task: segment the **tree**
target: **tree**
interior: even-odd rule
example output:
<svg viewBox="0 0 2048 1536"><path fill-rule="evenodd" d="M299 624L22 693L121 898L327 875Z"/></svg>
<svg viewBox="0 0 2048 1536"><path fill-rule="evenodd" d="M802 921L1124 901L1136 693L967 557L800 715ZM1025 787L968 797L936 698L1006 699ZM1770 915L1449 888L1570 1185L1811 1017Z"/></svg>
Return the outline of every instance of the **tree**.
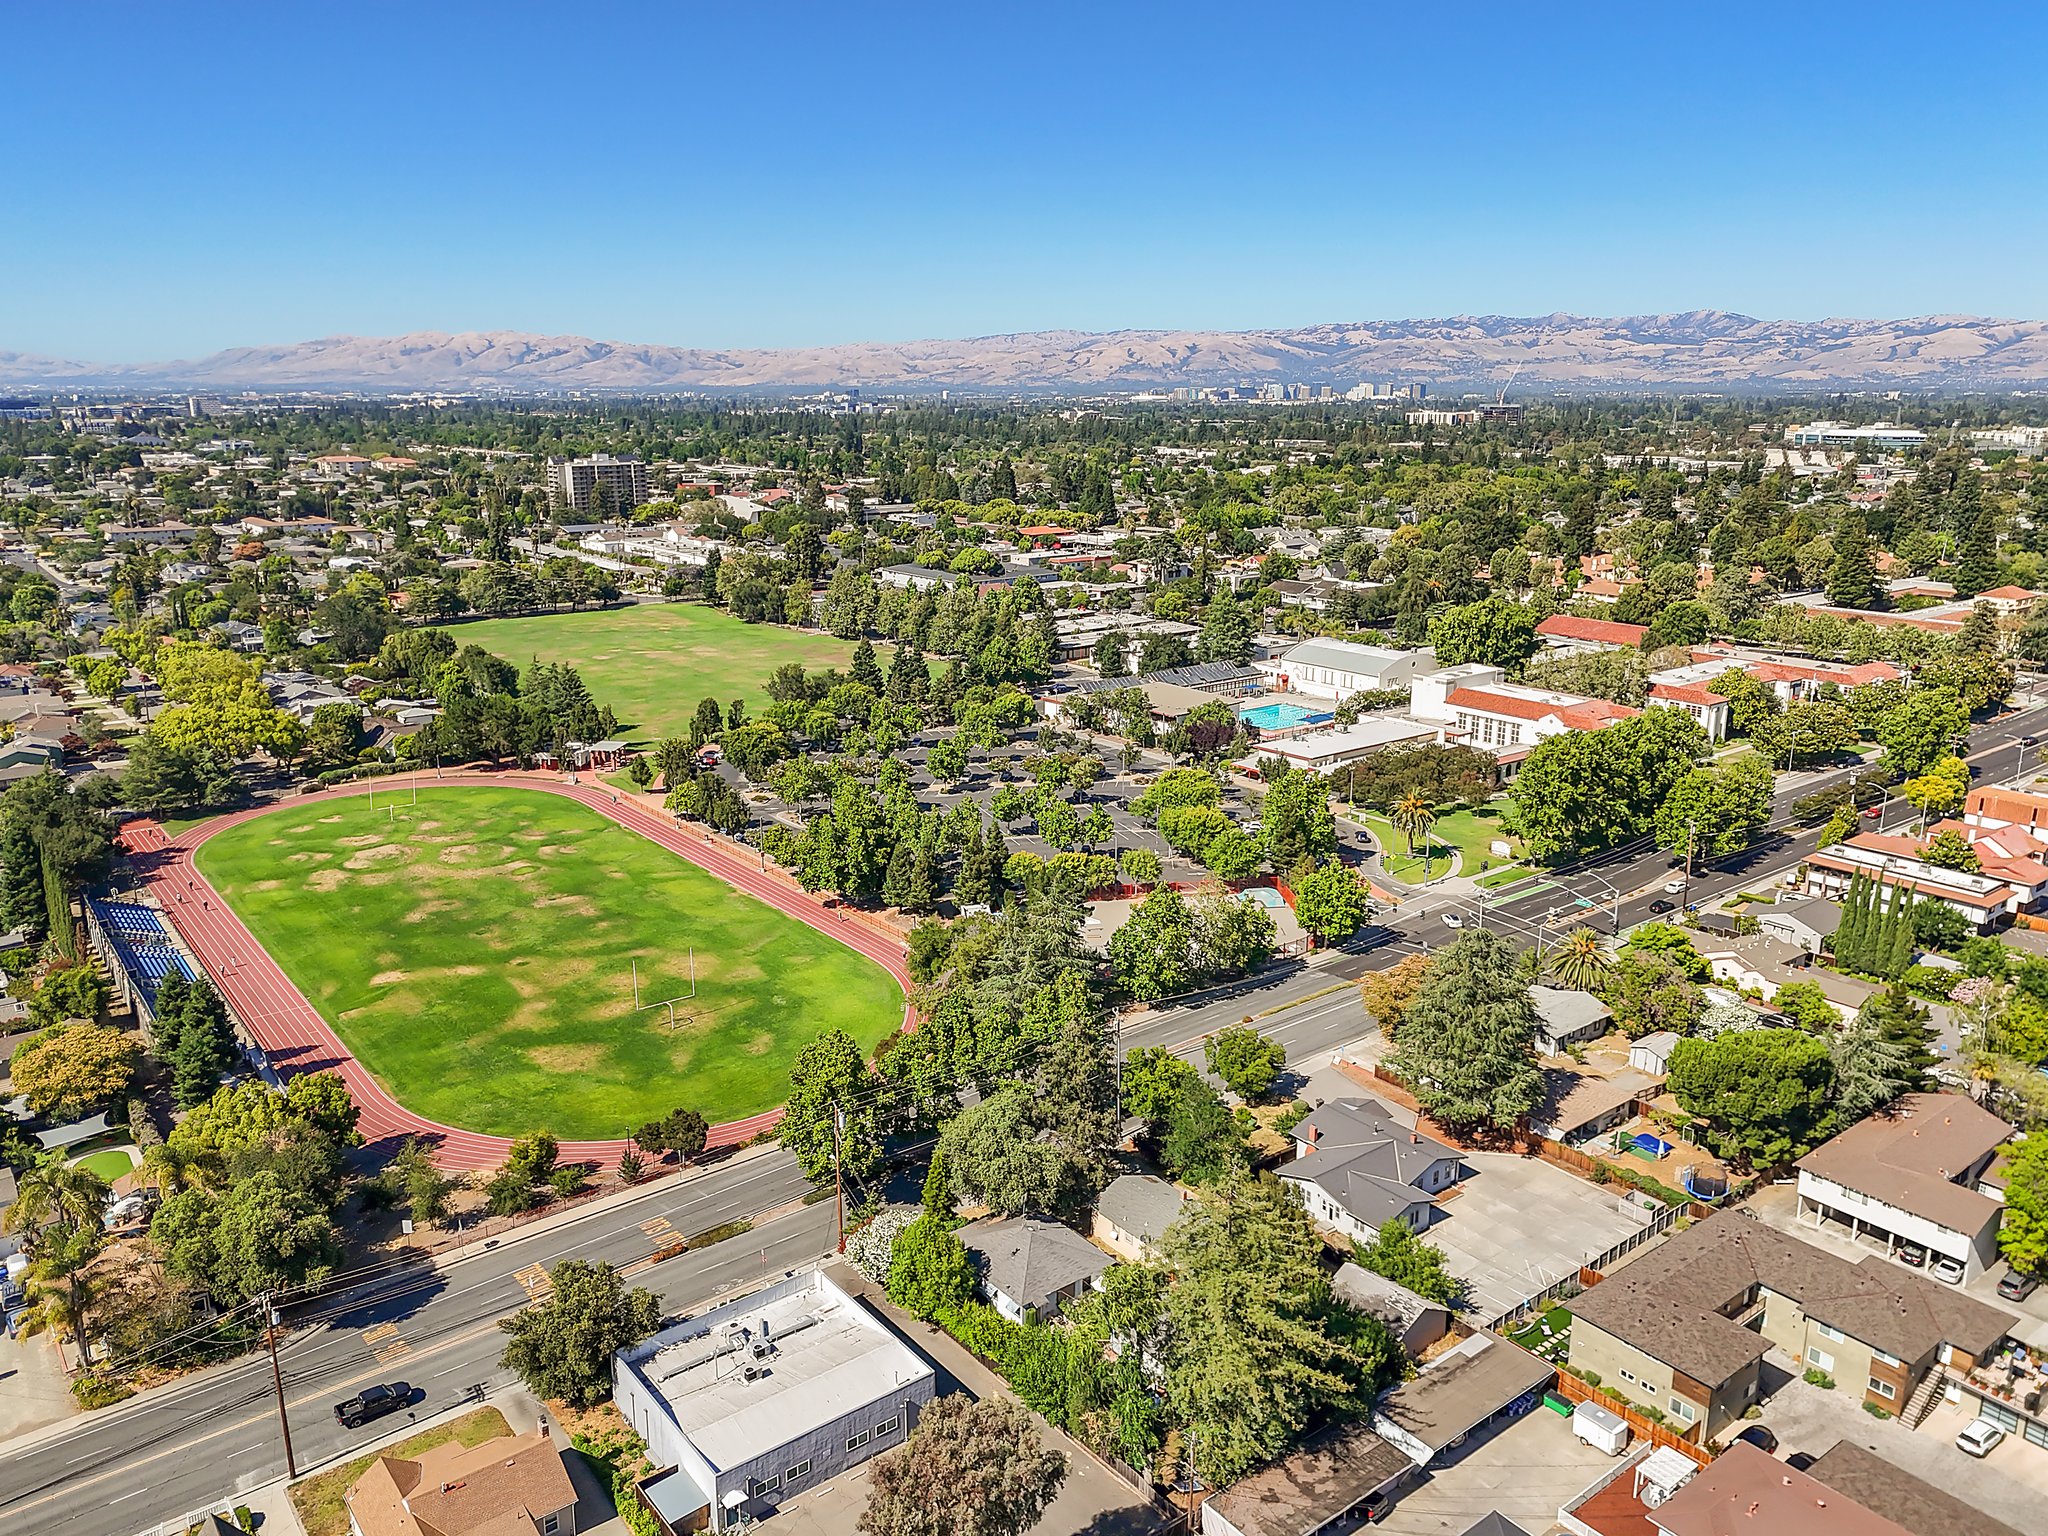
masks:
<svg viewBox="0 0 2048 1536"><path fill-rule="evenodd" d="M1860 1014L1828 1042L1833 1072L1834 1101L1828 1125L1829 1134L1845 1129L1895 1101L1899 1096L1916 1085L1918 1079L1907 1047L1884 1034L1880 1020Z"/></svg>
<svg viewBox="0 0 2048 1536"><path fill-rule="evenodd" d="M1270 1175L1240 1175L1187 1203L1160 1242L1162 1263L1175 1280L1166 1291L1161 1349L1168 1418L1189 1426L1198 1469L1212 1483L1227 1482L1285 1450L1313 1419L1362 1408L1402 1369L1400 1351L1384 1328L1335 1302L1322 1262L1323 1242L1295 1193Z"/></svg>
<svg viewBox="0 0 2048 1536"><path fill-rule="evenodd" d="M1797 759L1827 756L1855 748L1859 734L1854 714L1847 706L1824 701L1794 703L1783 712L1758 722L1748 734L1755 748L1775 763L1782 759L1789 768Z"/></svg>
<svg viewBox="0 0 2048 1536"><path fill-rule="evenodd" d="M1829 602L1838 606L1855 608L1866 607L1873 601L1876 591L1874 564L1864 518L1860 509L1851 507L1843 516L1833 541L1833 560L1826 587Z"/></svg>
<svg viewBox="0 0 2048 1536"><path fill-rule="evenodd" d="M1602 995L1613 1011L1617 1027L1632 1039L1663 1030L1686 1035L1701 1021L1705 1004L1704 995L1673 955L1626 948L1613 964Z"/></svg>
<svg viewBox="0 0 2048 1536"><path fill-rule="evenodd" d="M842 1030L834 1029L816 1037L803 1048L792 1068L790 1096L777 1135L783 1146L796 1156L807 1179L818 1181L834 1168L834 1107L841 1116L842 1155L845 1167L857 1178L866 1178L879 1163L880 1146L872 1095L873 1078L858 1045Z"/></svg>
<svg viewBox="0 0 2048 1536"><path fill-rule="evenodd" d="M1525 606L1500 598L1488 598L1476 603L1448 609L1429 624L1429 640L1442 667L1477 662L1517 672L1538 647L1535 611Z"/></svg>
<svg viewBox="0 0 2048 1536"><path fill-rule="evenodd" d="M1062 1454L1043 1448L1038 1428L1027 1410L1012 1398L996 1396L974 1399L963 1393L938 1398L924 1407L915 1432L904 1446L877 1457L870 1465L871 1494L857 1526L861 1536L1019 1536L1037 1523L1064 1482L1068 1467Z"/></svg>
<svg viewBox="0 0 2048 1536"><path fill-rule="evenodd" d="M892 1244L887 1289L890 1299L920 1319L931 1320L954 1310L972 1298L975 1284L974 1269L965 1247L944 1220L927 1214L914 1221L897 1236Z"/></svg>
<svg viewBox="0 0 2048 1536"><path fill-rule="evenodd" d="M1946 814L1960 805L1968 792L1970 769L1964 759L1948 753L1934 762L1925 773L1908 780L1902 786L1899 793L1927 819Z"/></svg>
<svg viewBox="0 0 2048 1536"><path fill-rule="evenodd" d="M1568 731L1542 741L1533 749L1513 783L1513 819L1531 855L1542 860L1564 852L1604 849L1653 829L1656 812L1708 747L1703 731L1686 711L1658 707L1595 732Z"/></svg>
<svg viewBox="0 0 2048 1536"><path fill-rule="evenodd" d="M1732 668L1704 685L1712 692L1728 700L1730 708L1730 729L1733 734L1753 738L1758 730L1765 728L1778 711L1776 696L1772 686L1738 668Z"/></svg>
<svg viewBox="0 0 2048 1536"><path fill-rule="evenodd" d="M1172 1177L1197 1186L1214 1185L1249 1166L1251 1159L1243 1127L1208 1082L1192 1073L1180 1082L1167 1106L1158 1137L1162 1165Z"/></svg>
<svg viewBox="0 0 2048 1536"><path fill-rule="evenodd" d="M1376 1021L1384 1037L1390 1040L1396 1039L1402 1020L1418 994L1429 972L1429 955L1417 953L1403 956L1387 969L1367 972L1360 978L1360 1001L1365 1012Z"/></svg>
<svg viewBox="0 0 2048 1536"><path fill-rule="evenodd" d="M1286 1064L1285 1047L1247 1026L1232 1026L1212 1035L1204 1043L1205 1059L1210 1071L1220 1077L1231 1092L1246 1100L1259 1100L1269 1093Z"/></svg>
<svg viewBox="0 0 2048 1536"><path fill-rule="evenodd" d="M1194 919L1182 895L1162 887L1150 892L1109 940L1110 961L1122 986L1134 998L1147 1002L1188 990L1194 978Z"/></svg>
<svg viewBox="0 0 2048 1536"><path fill-rule="evenodd" d="M1357 874L1339 863L1323 863L1294 883L1294 914L1301 927L1322 942L1331 942L1351 935L1367 920L1373 910L1369 889Z"/></svg>
<svg viewBox="0 0 2048 1536"><path fill-rule="evenodd" d="M1040 1139L1034 1091L1027 1083L1011 1084L955 1116L941 1132L939 1151L954 1193L964 1204L981 1204L1007 1216L1035 1212L1058 1215L1077 1214L1094 1193L1085 1166L1052 1138Z"/></svg>
<svg viewBox="0 0 2048 1536"><path fill-rule="evenodd" d="M337 701L317 707L307 727L305 745L307 753L315 762L337 767L354 763L367 743L360 707L352 702Z"/></svg>
<svg viewBox="0 0 2048 1536"><path fill-rule="evenodd" d="M1226 661L1240 664L1251 660L1253 629L1251 618L1244 605L1227 595L1220 594L1207 606L1198 638L1197 655L1202 662Z"/></svg>
<svg viewBox="0 0 2048 1536"><path fill-rule="evenodd" d="M1914 689L1902 702L1885 712L1876 723L1875 738L1884 751L1883 766L1896 780L1921 776L1952 751L1954 743L1968 728L1968 714L1959 698L1945 689Z"/></svg>
<svg viewBox="0 0 2048 1536"><path fill-rule="evenodd" d="M1680 1040L1670 1059L1669 1086L1683 1110L1709 1123L1709 1141L1717 1153L1750 1167L1775 1168L1803 1155L1820 1141L1833 1084L1833 1067L1827 1043L1801 1030L1763 1029L1722 1034L1712 1039Z"/></svg>
<svg viewBox="0 0 2048 1536"><path fill-rule="evenodd" d="M1547 966L1552 977L1565 987L1594 992L1601 990L1611 971L1612 965L1602 947L1600 935L1590 927L1581 926L1571 931L1550 955Z"/></svg>
<svg viewBox="0 0 2048 1536"><path fill-rule="evenodd" d="M118 1030L73 1020L57 1023L31 1037L17 1048L10 1063L13 1089L24 1097L33 1113L60 1122L74 1121L122 1102L132 1087L142 1054L134 1037Z"/></svg>
<svg viewBox="0 0 2048 1536"><path fill-rule="evenodd" d="M703 1151L708 1139L708 1126L704 1116L693 1109L677 1108L666 1116L643 1125L632 1134L634 1143L649 1154L659 1155L674 1151L685 1163Z"/></svg>
<svg viewBox="0 0 2048 1536"><path fill-rule="evenodd" d="M158 813L175 812L226 803L236 797L239 789L229 762L213 752L174 750L146 733L133 741L120 782L122 801L136 809Z"/></svg>
<svg viewBox="0 0 2048 1536"><path fill-rule="evenodd" d="M434 1163L429 1145L414 1137L408 1137L393 1160L392 1168L403 1191L412 1220L418 1225L431 1225L446 1216L448 1198L457 1186L456 1181L442 1175Z"/></svg>
<svg viewBox="0 0 2048 1536"><path fill-rule="evenodd" d="M1276 869L1290 872L1308 864L1333 860L1337 854L1335 822L1329 803L1327 784L1321 776L1307 770L1284 774L1268 791L1261 806L1265 841Z"/></svg>
<svg viewBox="0 0 2048 1536"><path fill-rule="evenodd" d="M1816 982L1795 982L1780 985L1771 999L1772 1008L1790 1019L1795 1026L1817 1034L1833 1033L1842 1024L1842 1017Z"/></svg>
<svg viewBox="0 0 2048 1536"><path fill-rule="evenodd" d="M73 953L74 938L70 909L71 894L105 876L110 861L114 829L111 819L81 798L67 778L52 766L14 784L0 794L0 928L22 928L33 937L54 939L65 953Z"/></svg>
<svg viewBox="0 0 2048 1536"><path fill-rule="evenodd" d="M1142 887L1156 885L1162 877L1163 872L1159 856L1149 849L1133 848L1123 852L1120 859L1126 878L1134 885Z"/></svg>
<svg viewBox="0 0 2048 1536"><path fill-rule="evenodd" d="M20 1174L15 1201L0 1216L0 1231L35 1235L34 1249L39 1276L61 1291L61 1319L71 1328L82 1359L86 1352L87 1305L91 1287L85 1273L104 1247L102 1218L110 1192L105 1181L85 1167L67 1164L61 1154L47 1154Z"/></svg>
<svg viewBox="0 0 2048 1536"><path fill-rule="evenodd" d="M2032 1135L2012 1147L2006 1174L2005 1205L1998 1239L2001 1253L2013 1270L2031 1276L2048 1275L2048 1136Z"/></svg>
<svg viewBox="0 0 2048 1536"><path fill-rule="evenodd" d="M1470 931L1432 958L1426 980L1403 1018L1388 1064L1408 1083L1428 1115L1454 1131L1483 1127L1512 1128L1543 1099L1543 1078L1535 1063L1534 1041L1539 1023L1528 985L1511 946L1496 932Z"/></svg>
<svg viewBox="0 0 2048 1536"><path fill-rule="evenodd" d="M1951 829L1939 833L1929 840L1922 852L1923 860L1938 867L1967 872L1976 872L1980 867L1980 859L1975 848L1962 833Z"/></svg>
<svg viewBox="0 0 2048 1536"><path fill-rule="evenodd" d="M1747 752L1724 767L1694 767L1678 780L1655 813L1655 824L1659 845L1683 857L1721 857L1741 850L1770 821L1774 776L1762 756Z"/></svg>
<svg viewBox="0 0 2048 1536"><path fill-rule="evenodd" d="M1415 856L1417 836L1421 836L1426 840L1437 819L1435 807L1419 790L1411 789L1402 795L1392 806L1390 818L1395 828L1405 835L1409 856Z"/></svg>
<svg viewBox="0 0 2048 1536"><path fill-rule="evenodd" d="M500 1363L515 1372L536 1395L588 1409L610 1397L612 1355L649 1337L661 1325L661 1302L653 1292L638 1288L628 1289L612 1265L569 1259L556 1264L549 1274L551 1293L547 1299L499 1321L498 1327L510 1337Z"/></svg>
<svg viewBox="0 0 2048 1536"><path fill-rule="evenodd" d="M1277 931L1276 924L1265 907L1211 881L1196 892L1188 904L1193 927L1192 946L1194 980L1202 982L1243 975L1261 965L1271 954Z"/></svg>
<svg viewBox="0 0 2048 1536"><path fill-rule="evenodd" d="M1989 503L1980 503L1959 544L1956 563L1949 575L1959 597L1973 597L1995 585L1998 575L1994 513Z"/></svg>
<svg viewBox="0 0 2048 1536"><path fill-rule="evenodd" d="M1360 1266L1446 1308L1458 1305L1462 1284L1448 1269L1443 1251L1419 1238L1402 1220L1383 1221L1369 1245L1352 1240L1353 1258Z"/></svg>

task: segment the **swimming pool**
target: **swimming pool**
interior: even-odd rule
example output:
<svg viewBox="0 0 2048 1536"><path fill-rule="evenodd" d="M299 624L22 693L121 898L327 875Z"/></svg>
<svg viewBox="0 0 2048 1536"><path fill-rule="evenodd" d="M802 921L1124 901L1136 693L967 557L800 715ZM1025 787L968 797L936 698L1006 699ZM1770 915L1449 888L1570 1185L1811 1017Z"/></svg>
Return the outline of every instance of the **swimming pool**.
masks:
<svg viewBox="0 0 2048 1536"><path fill-rule="evenodd" d="M1305 724L1332 718L1328 713L1321 713L1293 704L1273 702L1241 709L1238 718L1246 724L1265 730L1289 729Z"/></svg>
<svg viewBox="0 0 2048 1536"><path fill-rule="evenodd" d="M1241 898L1257 904L1270 910L1284 908L1285 902L1279 891L1271 887L1257 886L1247 888L1239 893Z"/></svg>

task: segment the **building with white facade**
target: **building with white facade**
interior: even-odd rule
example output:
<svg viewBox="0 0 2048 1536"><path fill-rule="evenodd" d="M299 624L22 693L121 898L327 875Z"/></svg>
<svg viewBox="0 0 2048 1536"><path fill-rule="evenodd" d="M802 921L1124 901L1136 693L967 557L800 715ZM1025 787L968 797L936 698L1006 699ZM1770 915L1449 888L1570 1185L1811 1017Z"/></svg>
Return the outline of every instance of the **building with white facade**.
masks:
<svg viewBox="0 0 2048 1536"><path fill-rule="evenodd" d="M876 1316L814 1268L678 1323L613 1358L615 1401L660 1473L645 1486L648 1497L670 1529L722 1531L758 1521L777 1505L906 1440L935 1389L933 1371Z"/></svg>
<svg viewBox="0 0 2048 1536"><path fill-rule="evenodd" d="M1401 650L1340 640L1319 638L1301 642L1280 655L1257 663L1259 671L1273 690L1341 701L1352 694L1406 688L1419 676L1437 666L1433 650Z"/></svg>
<svg viewBox="0 0 2048 1536"><path fill-rule="evenodd" d="M1333 1100L1303 1119L1291 1133L1296 1149L1295 1159L1280 1166L1278 1177L1298 1187L1308 1212L1320 1224L1366 1244L1372 1242L1382 1224L1396 1220L1419 1232L1429 1227L1437 1200L1463 1177L1466 1169L1456 1148L1403 1125L1376 1099Z"/></svg>
<svg viewBox="0 0 2048 1536"><path fill-rule="evenodd" d="M1971 1277L1996 1263L2003 1202L1978 1188L1979 1181L2014 1128L1989 1111L1962 1095L1914 1093L1847 1129L1798 1161L1798 1216L1820 1228L1845 1229L1858 1240L1879 1239L1893 1252L1902 1243L1916 1243L1932 1253L1954 1258Z"/></svg>
<svg viewBox="0 0 2048 1536"><path fill-rule="evenodd" d="M1512 771L1540 741L1570 731L1600 730L1641 713L1635 708L1559 691L1506 682L1503 669L1479 663L1467 663L1418 677L1411 685L1410 713L1416 720L1442 723L1445 740L1491 752L1506 771Z"/></svg>
<svg viewBox="0 0 2048 1536"><path fill-rule="evenodd" d="M1921 430L1881 422L1859 427L1836 421L1815 421L1803 426L1790 426L1784 430L1784 441L1788 446L1823 448L1862 453L1875 452L1897 452L1919 448L1927 443L1927 435Z"/></svg>
<svg viewBox="0 0 2048 1536"><path fill-rule="evenodd" d="M1367 716L1351 726L1309 731L1297 736L1261 741L1250 755L1254 758L1278 757L1296 767L1323 773L1368 757L1388 747L1434 740L1440 734L1437 726L1393 716Z"/></svg>
<svg viewBox="0 0 2048 1536"><path fill-rule="evenodd" d="M1884 910L1905 891L1918 899L1938 901L1956 911L1980 933L2004 924L2031 903L2034 893L1994 874L1955 870L1927 863L1914 839L1865 833L1813 853L1807 858L1806 893L1839 901L1845 898L1854 877L1860 874L1879 881L1878 904Z"/></svg>

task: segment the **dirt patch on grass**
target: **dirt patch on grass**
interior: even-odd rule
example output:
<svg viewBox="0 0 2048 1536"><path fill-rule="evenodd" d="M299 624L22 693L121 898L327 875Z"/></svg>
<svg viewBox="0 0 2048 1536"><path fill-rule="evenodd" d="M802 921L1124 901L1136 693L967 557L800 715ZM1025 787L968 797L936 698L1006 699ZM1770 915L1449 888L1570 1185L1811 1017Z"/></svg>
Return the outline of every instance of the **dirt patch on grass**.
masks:
<svg viewBox="0 0 2048 1536"><path fill-rule="evenodd" d="M607 1053L604 1047L595 1044L573 1046L563 1045L531 1047L523 1052L527 1059L548 1072L562 1074L593 1071L603 1063Z"/></svg>
<svg viewBox="0 0 2048 1536"><path fill-rule="evenodd" d="M386 986L402 984L412 981L414 973L407 970L398 969L381 971L370 977L370 986Z"/></svg>
<svg viewBox="0 0 2048 1536"><path fill-rule="evenodd" d="M775 1047L776 1041L772 1034L764 1032L756 1035L741 1045L741 1049L745 1054L757 1056L765 1055Z"/></svg>
<svg viewBox="0 0 2048 1536"><path fill-rule="evenodd" d="M384 841L383 834L367 833L335 838L337 846L352 848L370 847Z"/></svg>
<svg viewBox="0 0 2048 1536"><path fill-rule="evenodd" d="M331 892L348 883L348 874L342 869L324 869L315 871L306 877L304 885L307 890L319 893Z"/></svg>
<svg viewBox="0 0 2048 1536"><path fill-rule="evenodd" d="M344 862L343 867L349 869L371 869L378 866L406 860L410 855L406 848L391 843L375 847L368 847L352 854Z"/></svg>
<svg viewBox="0 0 2048 1536"><path fill-rule="evenodd" d="M317 818L319 824L331 824L338 823L344 820L343 816L338 814Z"/></svg>
<svg viewBox="0 0 2048 1536"><path fill-rule="evenodd" d="M440 862L452 864L477 854L480 850L478 845L471 843L458 843L441 850L437 856Z"/></svg>

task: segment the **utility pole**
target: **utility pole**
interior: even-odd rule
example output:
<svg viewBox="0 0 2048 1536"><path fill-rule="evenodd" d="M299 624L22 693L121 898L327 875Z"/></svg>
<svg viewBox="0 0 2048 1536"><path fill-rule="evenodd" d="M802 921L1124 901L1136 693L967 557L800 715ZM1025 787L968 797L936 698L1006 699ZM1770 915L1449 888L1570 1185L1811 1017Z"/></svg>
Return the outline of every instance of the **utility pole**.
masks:
<svg viewBox="0 0 2048 1536"><path fill-rule="evenodd" d="M276 1340L276 1327L278 1315L272 1304L272 1293L267 1291L262 1294L260 1303L264 1310L266 1338L273 1370L273 1379L287 1467L288 1477L294 1481L298 1477L282 1385Z"/></svg>
<svg viewBox="0 0 2048 1536"><path fill-rule="evenodd" d="M844 1221L842 1141L845 1117L836 1100L833 1105L833 1139L835 1178L835 1211L837 1230L837 1254L844 1256L846 1249Z"/></svg>
<svg viewBox="0 0 2048 1536"><path fill-rule="evenodd" d="M1681 912L1689 906L1691 872L1696 842L1696 819L1688 820L1686 853L1683 878L1684 886L1681 896Z"/></svg>

